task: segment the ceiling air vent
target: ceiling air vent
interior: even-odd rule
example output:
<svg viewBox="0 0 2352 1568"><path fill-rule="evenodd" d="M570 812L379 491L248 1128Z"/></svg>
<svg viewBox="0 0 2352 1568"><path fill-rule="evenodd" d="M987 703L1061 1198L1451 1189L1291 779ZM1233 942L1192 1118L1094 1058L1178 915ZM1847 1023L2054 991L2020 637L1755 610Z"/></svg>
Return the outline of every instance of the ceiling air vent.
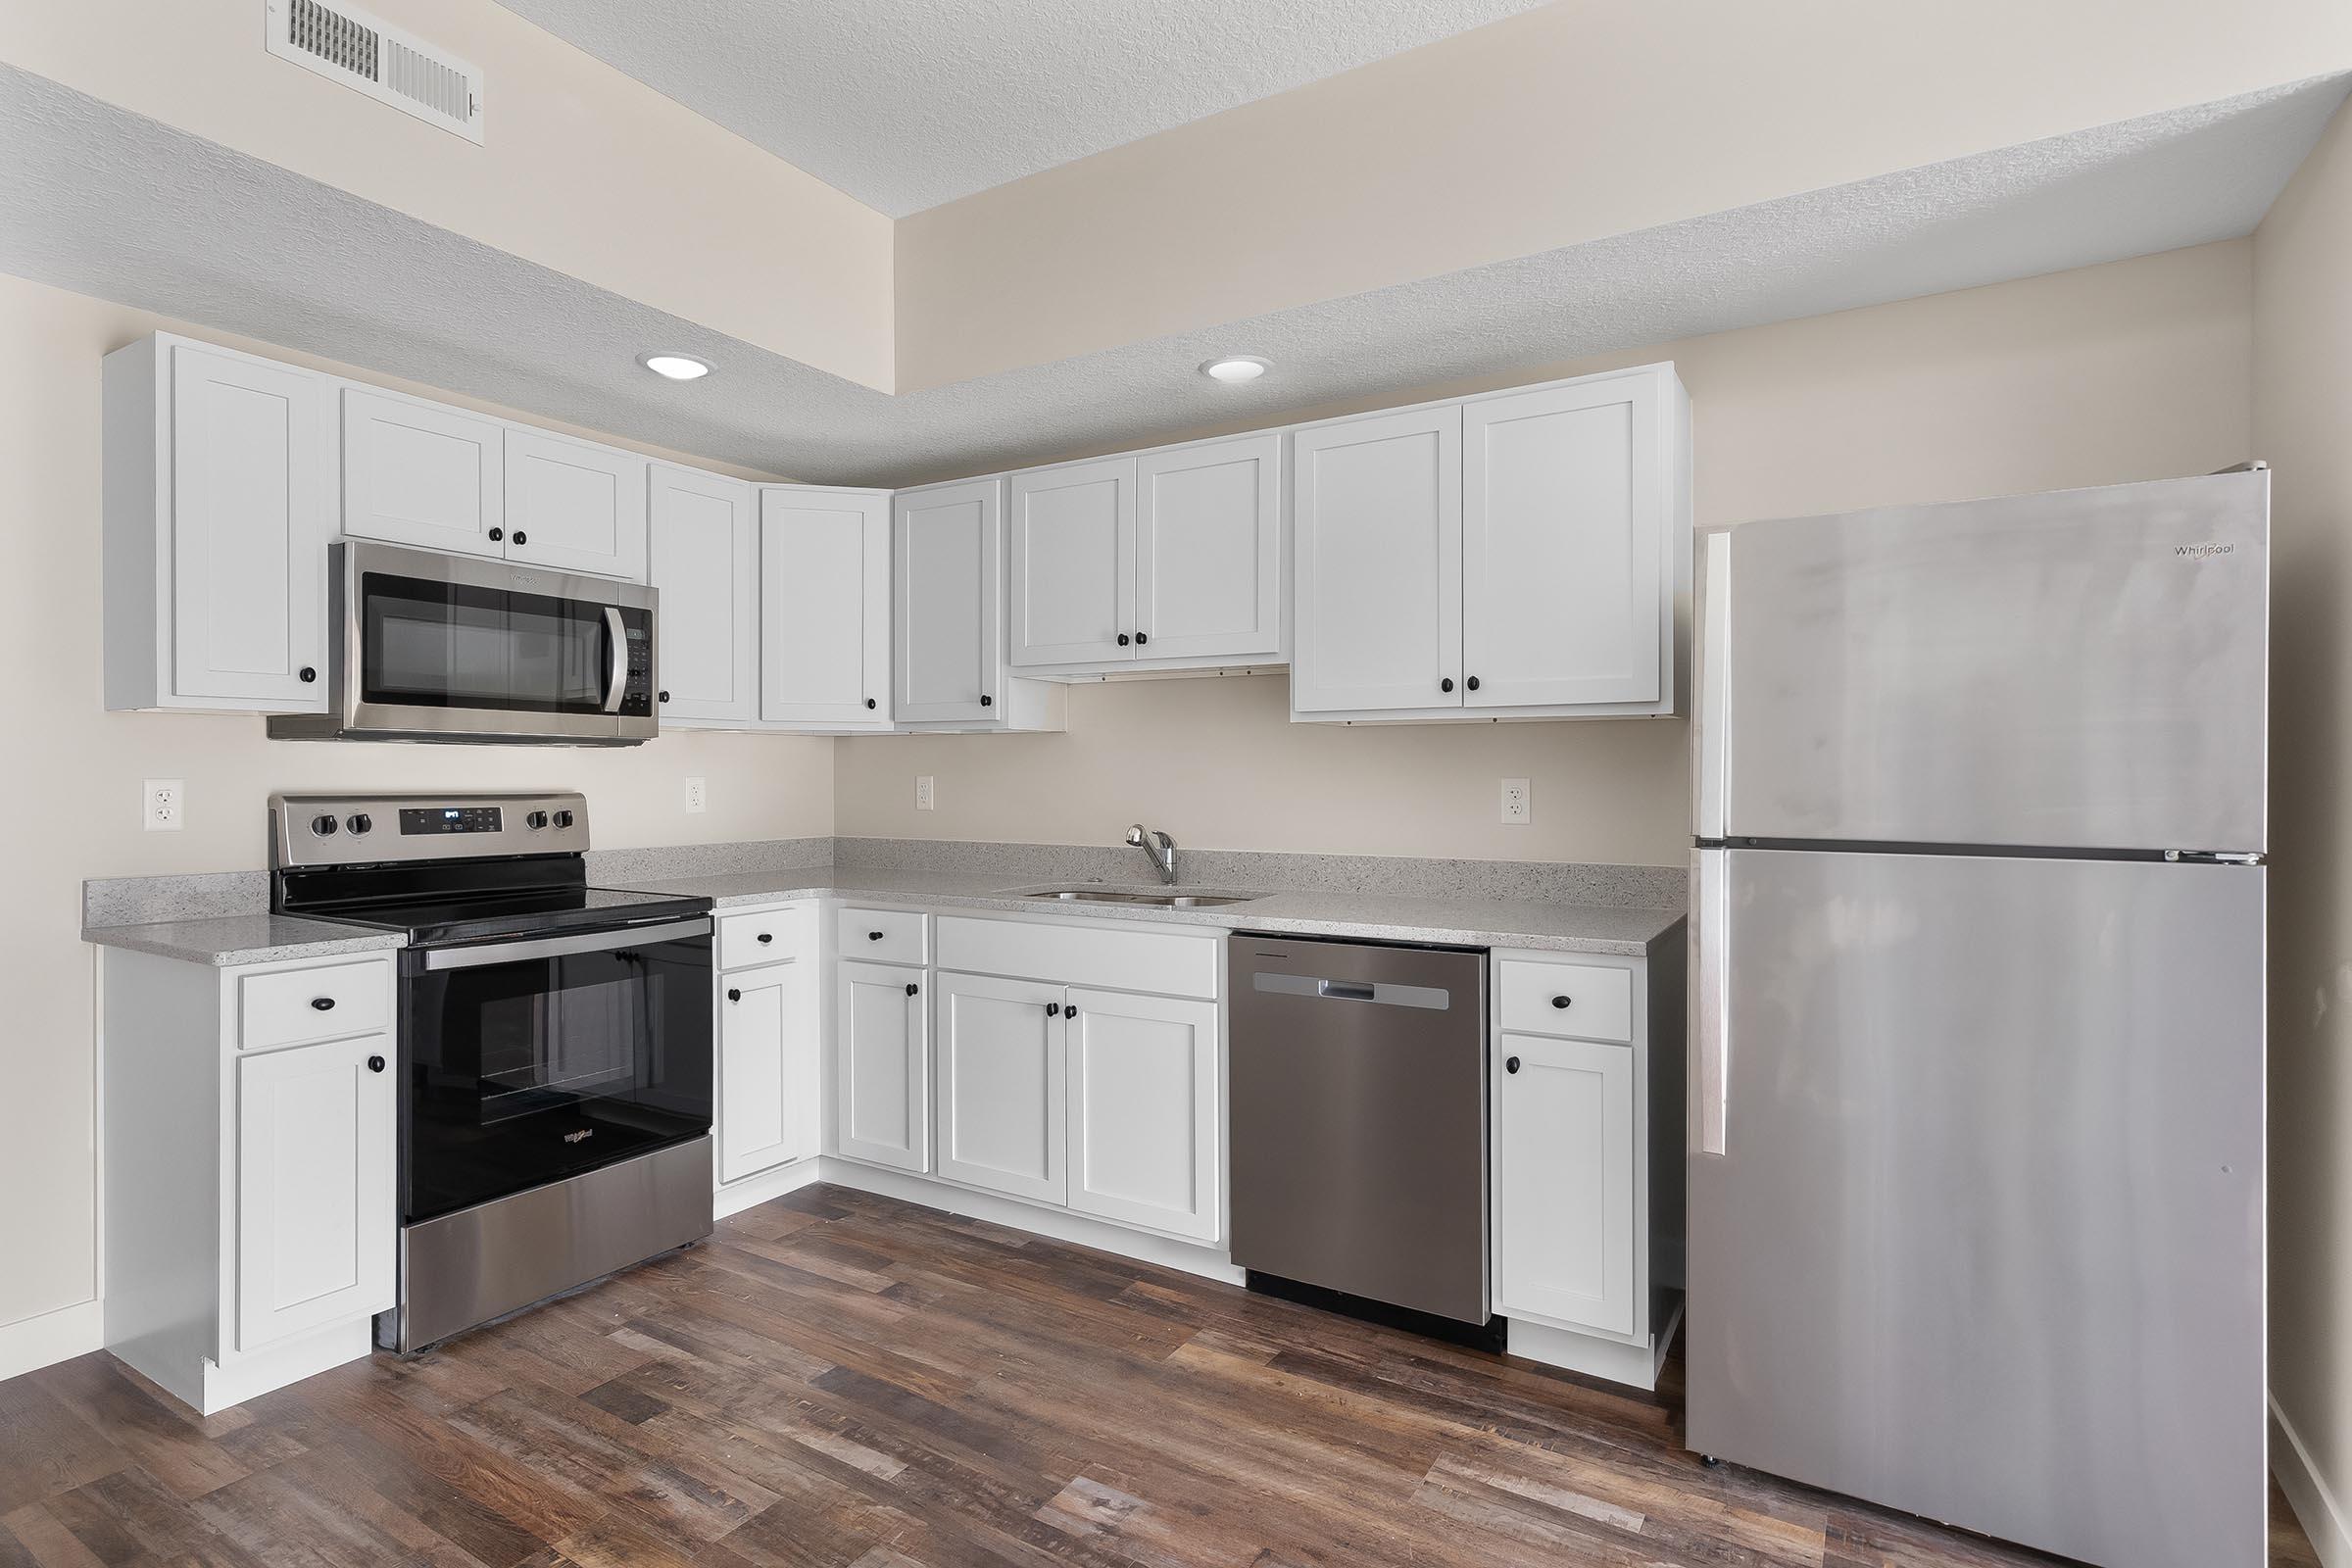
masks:
<svg viewBox="0 0 2352 1568"><path fill-rule="evenodd" d="M482 142L482 77L477 69L355 7L313 0L265 0L268 52L365 92L369 96L478 143Z"/></svg>

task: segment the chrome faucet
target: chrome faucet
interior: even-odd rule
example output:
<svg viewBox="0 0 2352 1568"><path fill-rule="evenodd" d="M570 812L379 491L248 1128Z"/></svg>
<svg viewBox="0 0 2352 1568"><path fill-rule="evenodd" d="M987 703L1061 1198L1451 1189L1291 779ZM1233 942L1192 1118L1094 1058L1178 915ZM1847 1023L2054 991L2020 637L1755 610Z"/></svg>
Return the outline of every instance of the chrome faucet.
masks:
<svg viewBox="0 0 2352 1568"><path fill-rule="evenodd" d="M1124 840L1128 846L1142 849L1151 857L1163 884L1174 885L1178 879L1176 864L1176 845L1172 837L1163 831L1150 830L1139 823L1131 826Z"/></svg>

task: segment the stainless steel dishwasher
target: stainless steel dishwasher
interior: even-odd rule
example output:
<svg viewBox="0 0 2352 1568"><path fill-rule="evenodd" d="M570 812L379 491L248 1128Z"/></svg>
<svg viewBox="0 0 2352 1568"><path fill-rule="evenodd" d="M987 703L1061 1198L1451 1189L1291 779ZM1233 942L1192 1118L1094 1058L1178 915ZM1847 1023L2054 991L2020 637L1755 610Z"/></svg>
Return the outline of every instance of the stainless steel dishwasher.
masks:
<svg viewBox="0 0 2352 1568"><path fill-rule="evenodd" d="M1445 1332L1448 1323L1488 1330L1486 955L1480 951L1240 933L1229 937L1232 1254L1254 1288L1354 1311L1375 1303L1443 1321L1407 1325Z"/></svg>

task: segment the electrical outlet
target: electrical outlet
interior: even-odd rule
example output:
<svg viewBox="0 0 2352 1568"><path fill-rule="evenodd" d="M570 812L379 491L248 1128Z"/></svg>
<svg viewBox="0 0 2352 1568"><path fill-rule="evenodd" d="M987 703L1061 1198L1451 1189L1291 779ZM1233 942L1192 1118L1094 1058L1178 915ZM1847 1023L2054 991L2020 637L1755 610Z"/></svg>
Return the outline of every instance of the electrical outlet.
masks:
<svg viewBox="0 0 2352 1568"><path fill-rule="evenodd" d="M934 777L926 775L916 778L915 801L916 808L920 810L931 810L935 808Z"/></svg>
<svg viewBox="0 0 2352 1568"><path fill-rule="evenodd" d="M144 781L143 794L144 828L151 832L174 832L182 829L184 809L184 783L177 779L152 779Z"/></svg>
<svg viewBox="0 0 2352 1568"><path fill-rule="evenodd" d="M684 810L689 813L703 813L707 807L707 791L706 780L701 777L687 777L684 782Z"/></svg>
<svg viewBox="0 0 2352 1568"><path fill-rule="evenodd" d="M1524 824L1530 822L1532 814L1530 781L1523 778L1505 778L1500 780L1500 820L1505 823Z"/></svg>

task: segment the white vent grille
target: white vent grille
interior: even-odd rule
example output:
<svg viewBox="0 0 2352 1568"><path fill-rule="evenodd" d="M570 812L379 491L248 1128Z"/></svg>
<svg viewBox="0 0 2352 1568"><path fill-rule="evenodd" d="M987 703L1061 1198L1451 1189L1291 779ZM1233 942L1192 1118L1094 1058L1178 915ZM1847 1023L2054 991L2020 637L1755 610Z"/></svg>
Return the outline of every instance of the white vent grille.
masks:
<svg viewBox="0 0 2352 1568"><path fill-rule="evenodd" d="M316 0L265 0L268 51L480 144L482 140L482 76L475 68L354 7Z"/></svg>

